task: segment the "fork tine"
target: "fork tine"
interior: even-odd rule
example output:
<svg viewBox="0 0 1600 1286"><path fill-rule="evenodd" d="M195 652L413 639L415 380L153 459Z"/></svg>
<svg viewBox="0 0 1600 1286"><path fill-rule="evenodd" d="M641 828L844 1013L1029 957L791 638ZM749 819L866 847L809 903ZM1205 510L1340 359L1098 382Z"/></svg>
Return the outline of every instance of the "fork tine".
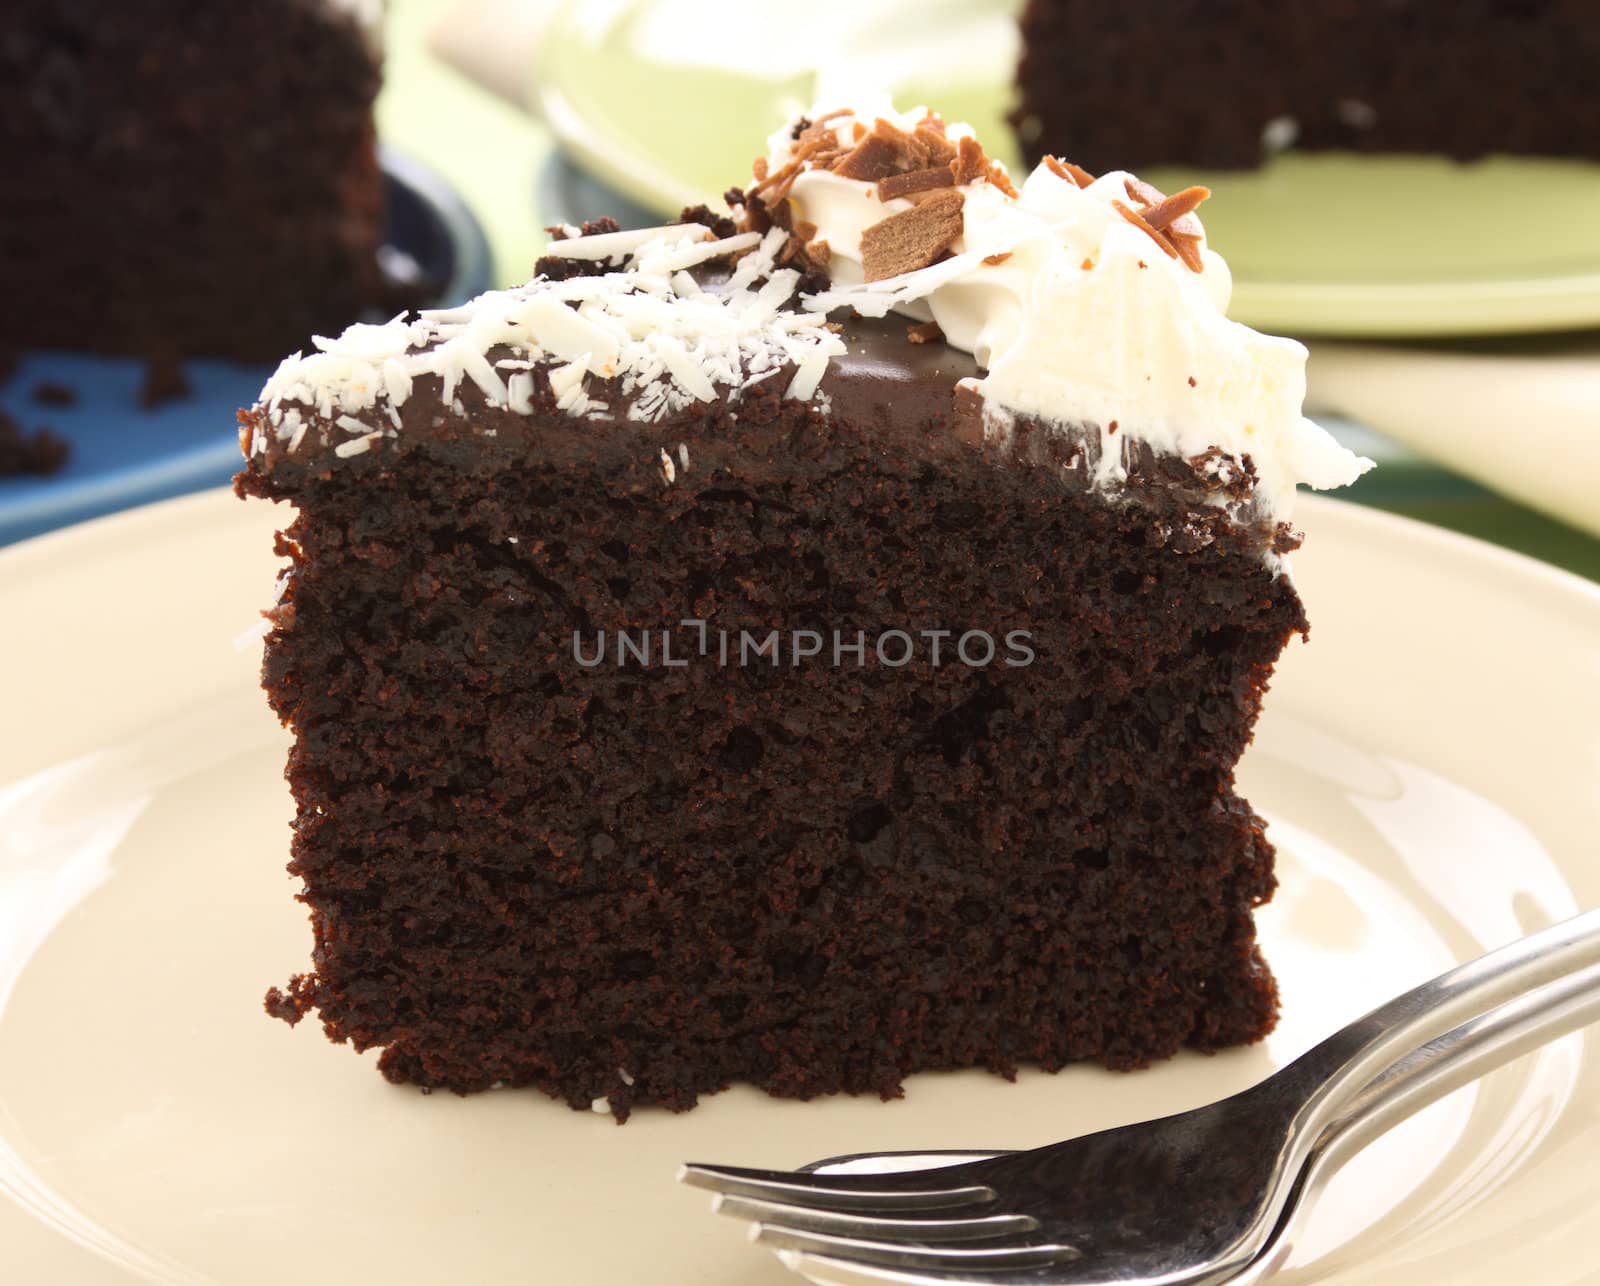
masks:
<svg viewBox="0 0 1600 1286"><path fill-rule="evenodd" d="M752 1239L771 1248L833 1258L843 1258L855 1264L875 1264L889 1268L991 1273L1044 1267L1082 1257L1074 1247L1052 1242L981 1247L957 1245L926 1245L843 1236L760 1222L752 1227Z"/></svg>
<svg viewBox="0 0 1600 1286"><path fill-rule="evenodd" d="M1010 1234L1019 1235L1038 1230L1038 1220L1023 1214L998 1214L951 1218L929 1217L886 1217L773 1202L734 1195L719 1195L713 1200L715 1212L763 1224L808 1231L886 1240L933 1241L938 1242L973 1241Z"/></svg>
<svg viewBox="0 0 1600 1286"><path fill-rule="evenodd" d="M916 1175L834 1176L689 1163L679 1170L678 1181L726 1195L736 1195L813 1208L864 1211L871 1210L900 1211L956 1208L994 1201L994 1190L984 1185L937 1186L932 1180L938 1171L931 1172L926 1186L917 1183Z"/></svg>

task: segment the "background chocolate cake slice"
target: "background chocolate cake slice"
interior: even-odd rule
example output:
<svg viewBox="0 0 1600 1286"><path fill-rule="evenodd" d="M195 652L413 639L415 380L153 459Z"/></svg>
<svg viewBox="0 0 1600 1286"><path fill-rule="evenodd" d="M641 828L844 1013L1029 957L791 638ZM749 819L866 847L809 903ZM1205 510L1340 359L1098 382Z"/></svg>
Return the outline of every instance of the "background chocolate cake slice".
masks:
<svg viewBox="0 0 1600 1286"><path fill-rule="evenodd" d="M1029 0L1020 17L1024 51L1017 74L1019 101L1014 120L1029 159L1062 149L1089 166L1255 168L1276 148L1441 155L1464 161L1500 154L1600 159L1600 96L1593 91L1594 69L1600 62L1600 8L1590 0L1386 0L1380 4L1286 4L1273 0ZM1172 74L1130 87L1129 68L1169 68Z"/></svg>
<svg viewBox="0 0 1600 1286"><path fill-rule="evenodd" d="M6 171L4 213L0 220L0 278L8 305L0 322L0 349L59 347L165 359L197 355L274 360L319 333L336 332L376 301L383 195L371 109L379 84L373 5L354 0L258 0L244 4L191 0L9 0L0 10L0 154Z"/></svg>
<svg viewBox="0 0 1600 1286"><path fill-rule="evenodd" d="M313 915L314 967L267 1000L289 1022L315 1009L332 1039L379 1047L388 1078L463 1091L532 1084L580 1108L682 1107L737 1080L797 1098L842 1090L890 1095L916 1070L1096 1061L1115 1068L1261 1037L1276 1016L1275 985L1256 948L1251 912L1272 891L1271 846L1232 782L1276 654L1306 623L1281 559L1297 540L1285 520L1296 481L1339 484L1361 467L1298 414L1304 350L1225 320L1226 273L1191 213L1203 193L1165 197L1128 176L1043 165L1018 192L969 135L925 112L899 118L836 111L785 127L728 220L693 211L682 225L557 242L534 282L449 311L352 331L282 366L242 423L240 493L294 504L280 547L289 560L266 640L265 688L296 736L287 771L298 805L291 866Z"/></svg>

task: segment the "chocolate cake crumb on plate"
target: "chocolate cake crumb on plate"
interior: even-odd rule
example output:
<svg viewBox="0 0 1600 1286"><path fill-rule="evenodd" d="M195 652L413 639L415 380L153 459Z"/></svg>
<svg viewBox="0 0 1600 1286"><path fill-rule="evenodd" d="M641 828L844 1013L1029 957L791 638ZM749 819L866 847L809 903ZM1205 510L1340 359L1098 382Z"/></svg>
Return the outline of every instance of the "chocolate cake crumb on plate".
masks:
<svg viewBox="0 0 1600 1286"><path fill-rule="evenodd" d="M313 965L267 996L268 1012L291 1023L314 1011L331 1039L375 1048L390 1080L463 1092L521 1084L622 1119L643 1103L681 1109L736 1081L798 1099L839 1091L892 1096L918 1070L1098 1062L1113 1069L1259 1039L1274 1025L1278 992L1256 945L1252 912L1274 889L1271 844L1233 779L1280 648L1308 627L1286 567L1295 484L1342 485L1364 466L1300 415L1304 349L1227 323L1214 283L1224 280L1191 207L1139 183L1039 168L1019 190L965 130L935 116L835 108L786 124L724 221L699 210L667 228L562 230L532 282L447 312L358 329L282 366L240 422L240 495L288 502L277 601L266 611L264 688L296 738L286 770L297 804L289 864L312 916ZM893 182L943 166L950 182Z"/></svg>
<svg viewBox="0 0 1600 1286"><path fill-rule="evenodd" d="M41 426L29 433L10 415L0 409L0 478L28 474L46 476L61 470L70 453L70 445L50 428Z"/></svg>
<svg viewBox="0 0 1600 1286"><path fill-rule="evenodd" d="M75 405L77 399L77 393L71 386L53 381L41 381L35 385L32 391L32 400L41 405L63 407Z"/></svg>

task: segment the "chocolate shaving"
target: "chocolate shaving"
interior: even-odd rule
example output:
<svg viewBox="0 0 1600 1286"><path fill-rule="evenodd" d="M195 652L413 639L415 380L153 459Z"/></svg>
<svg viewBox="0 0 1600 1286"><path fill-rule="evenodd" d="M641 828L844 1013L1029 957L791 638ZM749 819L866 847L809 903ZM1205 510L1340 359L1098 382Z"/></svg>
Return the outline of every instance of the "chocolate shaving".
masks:
<svg viewBox="0 0 1600 1286"><path fill-rule="evenodd" d="M878 185L878 199L883 202L914 193L954 185L956 180L952 167L947 163L924 169L892 175L880 181Z"/></svg>
<svg viewBox="0 0 1600 1286"><path fill-rule="evenodd" d="M997 162L991 162L986 177L987 181L1008 196L1014 199L1019 195L1002 166Z"/></svg>
<svg viewBox="0 0 1600 1286"><path fill-rule="evenodd" d="M955 181L957 185L964 185L989 173L989 161L982 147L974 138L968 136L960 139L957 145L957 156L954 164Z"/></svg>
<svg viewBox="0 0 1600 1286"><path fill-rule="evenodd" d="M1169 258L1179 258L1177 249L1158 231L1147 223L1140 214L1124 203L1114 198L1110 203L1126 220L1146 233L1163 251Z"/></svg>
<svg viewBox="0 0 1600 1286"><path fill-rule="evenodd" d="M962 235L964 197L956 190L938 193L916 206L889 217L866 229L861 236L861 249L865 280L869 282L886 279L929 266Z"/></svg>
<svg viewBox="0 0 1600 1286"><path fill-rule="evenodd" d="M1192 186L1164 198L1140 211L1141 217L1152 227L1162 232L1178 220L1190 214L1211 195L1210 189L1202 186Z"/></svg>
<svg viewBox="0 0 1600 1286"><path fill-rule="evenodd" d="M1198 230L1190 233L1181 226L1186 223L1197 227L1197 220L1185 219L1167 228L1164 234L1169 242L1173 245L1178 256L1191 271L1198 273L1203 272L1204 262L1201 247L1203 237Z"/></svg>
<svg viewBox="0 0 1600 1286"><path fill-rule="evenodd" d="M1124 187L1130 199L1139 203L1141 207L1154 205L1165 199L1159 189L1135 176L1129 175L1124 178Z"/></svg>
<svg viewBox="0 0 1600 1286"><path fill-rule="evenodd" d="M876 184L880 202L902 199L919 206L938 196L948 196L951 187L983 179L1014 198L1017 194L1002 166L990 160L974 138L950 139L945 122L934 114L923 118L910 133L881 117L869 128L858 120L852 121L851 143L844 145L830 123L849 112L845 108L814 120L802 118L790 132L794 147L788 160L775 171L765 159L754 166L755 182L745 191L731 190L725 198L738 215L739 230L764 232L775 225L793 232L803 245L799 251L785 247L785 259L803 258L813 266L827 263L827 254L814 255L806 248L815 238L815 228L791 228L788 200L795 182L806 170L830 171L840 177ZM940 229L957 207L944 200L920 227ZM946 239L935 254L949 246Z"/></svg>
<svg viewBox="0 0 1600 1286"><path fill-rule="evenodd" d="M840 177L869 182L877 182L911 168L912 153L909 145L912 137L880 119L868 134L863 138L833 166L833 172Z"/></svg>
<svg viewBox="0 0 1600 1286"><path fill-rule="evenodd" d="M1181 260L1189 270L1198 273L1203 271L1204 264L1201 246L1204 231L1192 212L1211 194L1208 188L1192 186L1168 197L1153 186L1129 175L1123 184L1130 198L1142 204L1136 219L1129 218L1157 239L1168 254ZM1127 208L1114 201L1125 217L1130 217Z"/></svg>
<svg viewBox="0 0 1600 1286"><path fill-rule="evenodd" d="M781 192L770 195L766 200L767 216L771 224L792 232L793 212L787 200L787 194L792 184L792 180L785 184Z"/></svg>
<svg viewBox="0 0 1600 1286"><path fill-rule="evenodd" d="M826 268L831 258L831 249L827 240L816 240L808 243L805 248L808 260L819 270Z"/></svg>
<svg viewBox="0 0 1600 1286"><path fill-rule="evenodd" d="M794 181L800 175L803 158L798 152L794 159L755 184L750 190L749 196L761 198L766 204L772 217L777 218L777 212L787 198Z"/></svg>
<svg viewBox="0 0 1600 1286"><path fill-rule="evenodd" d="M1073 183L1080 188L1086 188L1095 181L1095 177L1082 167L1051 155L1045 155L1042 163L1056 176Z"/></svg>
<svg viewBox="0 0 1600 1286"><path fill-rule="evenodd" d="M930 163L936 166L947 165L956 158L958 149L948 140L945 123L938 116L931 116L919 122L914 131L915 138L926 149Z"/></svg>
<svg viewBox="0 0 1600 1286"><path fill-rule="evenodd" d="M937 342L944 340L944 333L937 322L931 321L908 327L907 338L910 343L918 345Z"/></svg>
<svg viewBox="0 0 1600 1286"><path fill-rule="evenodd" d="M982 261L985 265L995 266L1002 264L1012 257L1012 252L1007 251L989 255L984 257Z"/></svg>
<svg viewBox="0 0 1600 1286"><path fill-rule="evenodd" d="M793 234L803 242L809 242L815 239L818 230L816 224L802 220L793 225L792 230Z"/></svg>

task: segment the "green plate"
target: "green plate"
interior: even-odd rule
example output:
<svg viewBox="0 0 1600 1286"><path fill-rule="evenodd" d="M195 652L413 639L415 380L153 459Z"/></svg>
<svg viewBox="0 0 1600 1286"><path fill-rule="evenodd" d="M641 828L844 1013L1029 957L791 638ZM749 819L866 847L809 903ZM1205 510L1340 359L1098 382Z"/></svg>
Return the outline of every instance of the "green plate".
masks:
<svg viewBox="0 0 1600 1286"><path fill-rule="evenodd" d="M536 101L562 144L607 184L667 217L744 182L770 131L817 100L887 90L903 107L922 102L975 127L992 153L1014 164L1018 150L1005 120L1017 47L1013 0L816 0L804 7L747 4L710 19L694 0L583 0L565 4L546 30L536 68ZM1463 165L1438 158L1287 154L1250 173L1152 172L1144 176L1167 189L1202 181L1216 193L1203 212L1211 242L1229 260L1236 284L1231 315L1259 328L1307 334L1385 336L1493 334L1600 326L1600 164L1507 157Z"/></svg>

